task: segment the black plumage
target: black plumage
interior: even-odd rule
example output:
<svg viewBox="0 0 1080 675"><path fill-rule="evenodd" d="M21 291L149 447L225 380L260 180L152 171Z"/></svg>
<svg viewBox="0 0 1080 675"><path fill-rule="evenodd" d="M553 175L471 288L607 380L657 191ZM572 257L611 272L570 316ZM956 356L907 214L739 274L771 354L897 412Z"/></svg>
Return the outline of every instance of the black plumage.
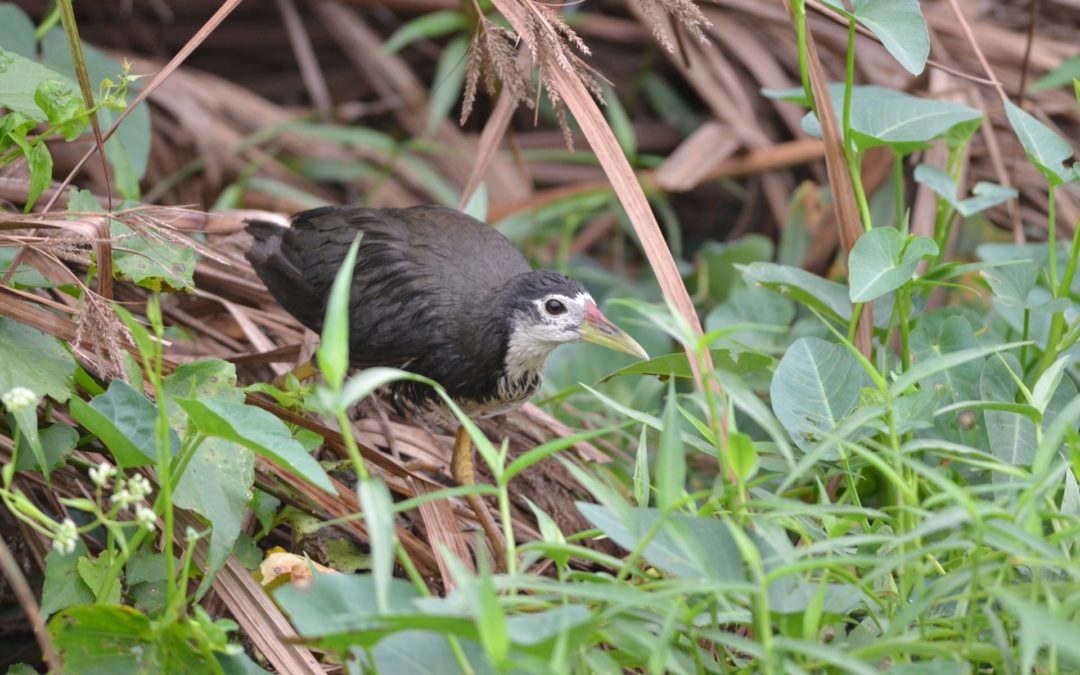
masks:
<svg viewBox="0 0 1080 675"><path fill-rule="evenodd" d="M469 413L489 414L511 408L527 399L540 383L543 373L528 367L507 383L507 355L514 321L541 321L536 300L557 293L571 298L589 295L579 283L553 271L533 271L524 257L499 231L462 213L443 207L424 206L401 209L327 207L296 214L288 228L266 221L249 221L247 228L255 239L247 257L277 302L309 328L320 332L330 288L347 250L359 230L363 233L350 296L350 363L356 367L390 366L405 369L438 381ZM435 400L434 391L415 383L402 383L394 389L395 398L424 406Z"/></svg>

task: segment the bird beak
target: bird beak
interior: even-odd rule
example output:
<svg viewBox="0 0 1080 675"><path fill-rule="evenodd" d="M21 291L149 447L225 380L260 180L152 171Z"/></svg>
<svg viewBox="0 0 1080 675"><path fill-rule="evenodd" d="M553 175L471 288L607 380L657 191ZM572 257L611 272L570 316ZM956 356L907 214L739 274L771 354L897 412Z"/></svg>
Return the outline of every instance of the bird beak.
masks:
<svg viewBox="0 0 1080 675"><path fill-rule="evenodd" d="M586 302L585 317L580 329L580 333L584 341L599 345L613 350L636 356L644 360L650 359L647 352L630 336L607 319L593 302Z"/></svg>

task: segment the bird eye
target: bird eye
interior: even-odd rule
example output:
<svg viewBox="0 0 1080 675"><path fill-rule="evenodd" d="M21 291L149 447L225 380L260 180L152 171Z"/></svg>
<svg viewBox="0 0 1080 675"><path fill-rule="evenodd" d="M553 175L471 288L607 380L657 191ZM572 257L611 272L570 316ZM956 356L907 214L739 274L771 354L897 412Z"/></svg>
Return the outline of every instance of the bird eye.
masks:
<svg viewBox="0 0 1080 675"><path fill-rule="evenodd" d="M549 315L559 315L566 312L566 308L563 302L556 299L548 299L545 304L545 309Z"/></svg>

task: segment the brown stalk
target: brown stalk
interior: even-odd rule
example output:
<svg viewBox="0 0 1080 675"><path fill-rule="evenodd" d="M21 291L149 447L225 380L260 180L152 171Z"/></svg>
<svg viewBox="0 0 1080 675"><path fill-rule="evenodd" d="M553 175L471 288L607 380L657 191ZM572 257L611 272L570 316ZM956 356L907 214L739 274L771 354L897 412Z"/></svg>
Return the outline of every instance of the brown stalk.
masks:
<svg viewBox="0 0 1080 675"><path fill-rule="evenodd" d="M33 629L35 638L49 667L49 672L57 674L62 672L61 663L41 615L34 593L22 572L16 560L5 542L0 537L0 569L16 597Z"/></svg>
<svg viewBox="0 0 1080 675"><path fill-rule="evenodd" d="M844 142L828 88L828 80L818 54L812 33L807 26L806 36L808 69L811 87L814 98L814 108L820 121L825 151L826 167L833 195L839 233L845 260L863 231L855 199L854 187L843 148ZM855 340L856 348L867 357L871 356L873 331L873 303L867 303L860 317ZM785 0L785 5L791 13L790 3Z"/></svg>

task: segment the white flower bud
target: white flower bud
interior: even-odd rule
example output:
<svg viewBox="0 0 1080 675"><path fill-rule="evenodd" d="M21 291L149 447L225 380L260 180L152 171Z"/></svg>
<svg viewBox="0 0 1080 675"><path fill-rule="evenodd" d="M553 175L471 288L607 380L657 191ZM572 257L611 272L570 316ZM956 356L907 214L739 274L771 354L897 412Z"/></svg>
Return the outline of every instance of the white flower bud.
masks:
<svg viewBox="0 0 1080 675"><path fill-rule="evenodd" d="M0 402L12 412L17 412L36 406L38 402L38 396L31 390L24 387L15 387L0 396Z"/></svg>

